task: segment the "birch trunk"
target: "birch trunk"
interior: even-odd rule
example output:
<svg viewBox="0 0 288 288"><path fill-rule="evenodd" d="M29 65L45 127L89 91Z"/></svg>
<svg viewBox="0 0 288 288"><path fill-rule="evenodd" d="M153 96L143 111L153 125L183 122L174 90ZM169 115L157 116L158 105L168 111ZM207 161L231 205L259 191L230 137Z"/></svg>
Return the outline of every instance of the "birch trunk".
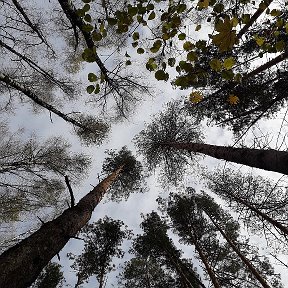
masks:
<svg viewBox="0 0 288 288"><path fill-rule="evenodd" d="M53 220L44 224L41 228L31 235L6 251L0 257L0 287L19 288L28 287L34 282L41 271L56 254L64 247L71 237L75 236L86 223L90 220L93 210L101 200L106 191L122 171L123 165L97 185L94 189L81 199L76 206L66 209L60 216Z"/></svg>

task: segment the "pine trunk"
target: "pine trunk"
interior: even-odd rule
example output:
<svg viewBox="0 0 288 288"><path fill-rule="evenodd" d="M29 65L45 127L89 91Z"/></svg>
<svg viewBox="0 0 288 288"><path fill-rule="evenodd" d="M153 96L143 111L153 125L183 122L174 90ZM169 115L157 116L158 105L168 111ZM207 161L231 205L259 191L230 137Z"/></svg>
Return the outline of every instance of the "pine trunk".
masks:
<svg viewBox="0 0 288 288"><path fill-rule="evenodd" d="M93 211L104 195L109 187L122 171L123 166L121 166L97 185L94 189L81 199L77 205L67 209L58 217L52 221L45 223L41 228L31 235L6 251L0 257L0 287L19 288L28 287L34 282L41 271L56 254L64 247L71 237L75 236L80 230L90 219Z"/></svg>
<svg viewBox="0 0 288 288"><path fill-rule="evenodd" d="M243 148L239 148L220 146L206 144L200 143L188 143L164 142L159 145L172 147L176 149L189 151L192 152L196 152L204 154L218 159L222 159L227 161L245 165L271 171L277 172L288 175L288 152L283 151L279 151L271 149L267 150L257 149Z"/></svg>
<svg viewBox="0 0 288 288"><path fill-rule="evenodd" d="M210 266L205 255L203 253L201 248L198 244L197 241L194 241L195 248L200 258L203 263L210 278L215 288L221 288L221 287L216 276L214 272Z"/></svg>
<svg viewBox="0 0 288 288"><path fill-rule="evenodd" d="M206 214L221 234L231 247L233 250L239 257L251 272L255 277L261 284L263 287L264 288L272 288L260 274L256 269L250 262L241 252L236 246L233 242L226 234L222 229L214 220L209 214L205 212Z"/></svg>

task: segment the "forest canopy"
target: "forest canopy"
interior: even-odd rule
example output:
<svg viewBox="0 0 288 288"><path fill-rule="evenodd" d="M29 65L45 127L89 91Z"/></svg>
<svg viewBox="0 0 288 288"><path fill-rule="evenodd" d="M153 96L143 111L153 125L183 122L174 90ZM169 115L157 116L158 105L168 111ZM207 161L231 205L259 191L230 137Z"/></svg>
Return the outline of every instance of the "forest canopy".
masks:
<svg viewBox="0 0 288 288"><path fill-rule="evenodd" d="M288 262L287 251L287 194L288 156L286 140L287 135L288 51L288 2L268 0L196 0L192 1L144 0L127 1L97 0L61 0L39 1L0 0L0 154L0 249L0 287L95 287L186 287L286 287Z"/></svg>

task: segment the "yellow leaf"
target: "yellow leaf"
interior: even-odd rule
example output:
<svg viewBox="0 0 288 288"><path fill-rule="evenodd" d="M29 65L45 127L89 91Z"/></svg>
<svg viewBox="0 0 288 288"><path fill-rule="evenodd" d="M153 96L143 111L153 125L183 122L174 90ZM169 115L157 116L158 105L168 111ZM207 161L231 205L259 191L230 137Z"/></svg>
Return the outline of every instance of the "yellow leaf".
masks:
<svg viewBox="0 0 288 288"><path fill-rule="evenodd" d="M203 98L203 94L201 92L197 91L192 91L194 92L191 92L189 96L189 100L193 103L196 103L194 104L201 102Z"/></svg>
<svg viewBox="0 0 288 288"><path fill-rule="evenodd" d="M215 58L211 60L210 63L209 62L211 68L215 71L221 71L222 67L222 64L220 60Z"/></svg>
<svg viewBox="0 0 288 288"><path fill-rule="evenodd" d="M255 42L256 40L257 45L261 47L264 43L265 42L265 38L263 37L261 37L257 35L255 36L254 37Z"/></svg>
<svg viewBox="0 0 288 288"><path fill-rule="evenodd" d="M213 39L213 43L217 46L219 47L220 52L224 52L232 49L233 45L237 43L238 41L235 30L233 30L233 25L232 20L230 20L227 16L224 21L220 20L215 24L215 28L219 33L212 37Z"/></svg>
<svg viewBox="0 0 288 288"><path fill-rule="evenodd" d="M209 4L210 1L208 0L200 0L197 5L200 9L207 8L208 8Z"/></svg>
<svg viewBox="0 0 288 288"><path fill-rule="evenodd" d="M236 95L231 94L231 96L230 94L227 100L228 103L232 105L237 105L238 104L240 100L239 99Z"/></svg>
<svg viewBox="0 0 288 288"><path fill-rule="evenodd" d="M234 58L232 57L228 57L230 58L225 59L223 65L223 67L227 70L229 70L234 66L235 62Z"/></svg>

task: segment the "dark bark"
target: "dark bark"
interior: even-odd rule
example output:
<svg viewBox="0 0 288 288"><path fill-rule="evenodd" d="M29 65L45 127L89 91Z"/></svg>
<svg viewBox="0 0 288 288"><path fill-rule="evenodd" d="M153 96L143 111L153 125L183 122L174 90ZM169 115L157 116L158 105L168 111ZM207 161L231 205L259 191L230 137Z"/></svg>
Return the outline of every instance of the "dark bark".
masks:
<svg viewBox="0 0 288 288"><path fill-rule="evenodd" d="M246 148L239 148L220 146L213 145L200 143L185 143L167 142L165 143L159 143L159 145L172 147L176 149L189 151L192 152L196 152L210 156L215 158L224 160L257 168L280 173L288 175L288 152L283 151L279 151L271 149L267 150Z"/></svg>
<svg viewBox="0 0 288 288"><path fill-rule="evenodd" d="M195 248L200 258L203 263L210 278L215 288L221 288L217 278L213 270L209 264L206 257L203 252L200 246L197 241L197 240L194 239L193 243L194 241Z"/></svg>
<svg viewBox="0 0 288 288"><path fill-rule="evenodd" d="M205 212L213 224L218 230L233 250L239 257L251 272L255 277L261 284L264 288L272 288L260 274L257 270L250 262L241 252L233 242L226 234L222 229L216 222L209 214Z"/></svg>
<svg viewBox="0 0 288 288"><path fill-rule="evenodd" d="M75 236L86 223L90 220L93 210L101 200L109 187L122 171L123 165L97 185L94 189L81 199L77 205L67 209L57 218L44 224L39 230L6 251L0 257L0 287L19 288L28 287L34 282L41 271L56 254L64 247L71 237Z"/></svg>

